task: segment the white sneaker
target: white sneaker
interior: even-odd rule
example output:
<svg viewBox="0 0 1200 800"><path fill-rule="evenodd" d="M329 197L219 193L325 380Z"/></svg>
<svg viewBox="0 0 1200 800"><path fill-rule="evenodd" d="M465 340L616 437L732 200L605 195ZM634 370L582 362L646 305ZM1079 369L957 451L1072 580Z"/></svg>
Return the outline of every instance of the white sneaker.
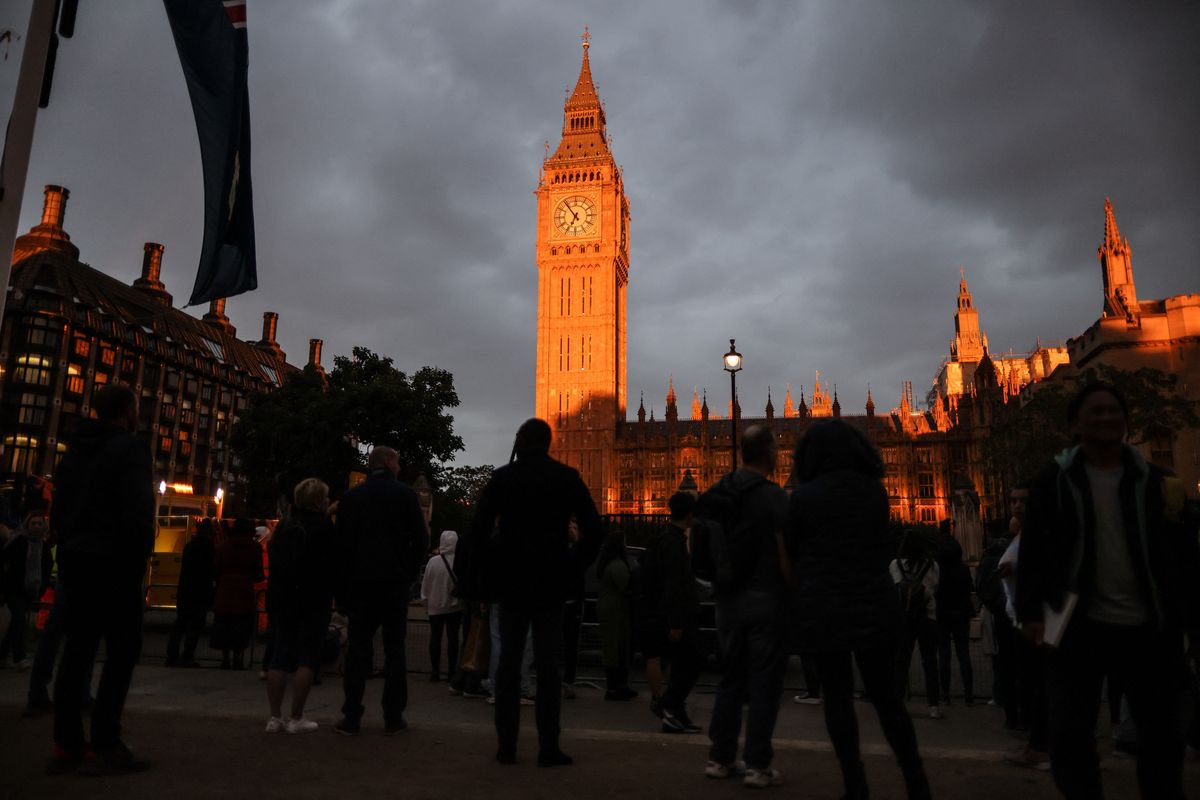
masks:
<svg viewBox="0 0 1200 800"><path fill-rule="evenodd" d="M288 723L284 718L272 716L269 720L264 731L267 733L279 733L286 730Z"/></svg>
<svg viewBox="0 0 1200 800"><path fill-rule="evenodd" d="M295 734L312 732L317 730L319 726L317 722L304 718L289 720L286 724L286 733L291 734Z"/></svg>
<svg viewBox="0 0 1200 800"><path fill-rule="evenodd" d="M744 761L738 760L730 764L710 760L706 762L704 773L706 777L716 779L724 779L734 776L744 776L747 770Z"/></svg>
<svg viewBox="0 0 1200 800"><path fill-rule="evenodd" d="M806 691L794 696L793 701L798 704L813 705L820 705L822 701L819 695L813 695Z"/></svg>
<svg viewBox="0 0 1200 800"><path fill-rule="evenodd" d="M929 718L935 720L939 720L946 719L944 715L940 710L938 706L930 706L929 713Z"/></svg>
<svg viewBox="0 0 1200 800"><path fill-rule="evenodd" d="M771 768L761 770L755 769L746 769L743 781L743 785L748 788L765 788L782 784L782 776L778 769Z"/></svg>

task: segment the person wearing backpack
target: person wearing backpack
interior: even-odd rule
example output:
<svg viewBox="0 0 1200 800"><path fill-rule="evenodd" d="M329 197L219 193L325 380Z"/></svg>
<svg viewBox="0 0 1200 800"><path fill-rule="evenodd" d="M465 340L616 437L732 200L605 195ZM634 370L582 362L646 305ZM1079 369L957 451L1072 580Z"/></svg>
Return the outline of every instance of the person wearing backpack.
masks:
<svg viewBox="0 0 1200 800"><path fill-rule="evenodd" d="M917 530L910 529L904 533L897 558L891 562L889 570L897 590L902 612L901 639L897 652L896 677L898 695L902 698L907 694L908 676L914 645L918 647L922 662L931 719L942 719L943 715L938 705L939 691L937 657L936 594L939 581L939 568Z"/></svg>
<svg viewBox="0 0 1200 800"><path fill-rule="evenodd" d="M713 779L744 773L743 782L748 787L763 788L781 783L780 772L772 767L772 738L778 712L785 660L781 634L788 587L784 571L790 567L781 556L787 509L787 494L768 477L775 471L779 447L770 427L755 425L744 430L741 446L743 467L721 479L701 497L696 516L704 520L693 527L693 566L698 577L712 576L716 603L716 618L722 662L722 674L715 699L709 731L711 746L705 774ZM743 703L748 705L742 763L737 758Z"/></svg>
<svg viewBox="0 0 1200 800"><path fill-rule="evenodd" d="M824 712L827 731L841 767L847 800L860 800L869 796L861 755L853 693L854 685L853 660L905 779L909 800L930 797L930 788L919 753L915 731L901 694L895 692L893 674L901 611L889 569L894 552L881 457L866 437L841 419L813 423L795 450L792 474L796 487L790 496L787 540L796 586L788 615L790 640L814 669L824 692Z"/></svg>
<svg viewBox="0 0 1200 800"><path fill-rule="evenodd" d="M446 639L447 669L446 674L448 679L455 674L458 665L459 647L459 636L462 624L464 602L453 594L457 581L454 564L458 535L456 531L446 530L441 534L437 553L428 560L421 583L421 596L426 602L430 631L429 652L431 668L429 681L436 682L441 679L440 666L443 632Z"/></svg>

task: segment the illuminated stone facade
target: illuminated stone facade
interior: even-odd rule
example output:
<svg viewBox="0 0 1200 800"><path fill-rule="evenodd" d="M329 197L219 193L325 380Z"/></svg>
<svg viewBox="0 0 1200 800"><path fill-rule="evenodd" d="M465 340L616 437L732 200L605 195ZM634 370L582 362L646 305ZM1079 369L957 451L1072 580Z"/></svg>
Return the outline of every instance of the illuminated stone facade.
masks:
<svg viewBox="0 0 1200 800"><path fill-rule="evenodd" d="M69 191L59 186L46 186L42 222L16 241L12 274L0 338L0 482L15 483L31 476L50 476L66 448L66 441L80 419L90 416L93 393L109 382L127 382L140 395L141 432L152 448L156 480L192 484L196 492L210 496L219 486L235 499L241 479L229 443L233 423L252 393L273 388L292 370L276 340L277 314L266 312L261 340L241 341L225 313L225 300L214 301L202 320L175 308L161 278L163 246L152 242L144 245L142 275L130 286L83 263L63 224ZM310 362L319 367L321 341L310 340Z"/></svg>
<svg viewBox="0 0 1200 800"><path fill-rule="evenodd" d="M693 481L703 490L730 469L732 401L724 420L710 411L707 397L693 389L689 418L681 418L673 378L667 377L664 412L659 420L640 400L635 419L626 420L626 336L625 293L629 283L629 213L621 176L608 146L603 108L595 95L586 40L580 77L565 109L561 143L545 161L537 191L538 319L536 413L555 428L555 455L580 470L605 513L664 513L670 494ZM784 453L790 453L813 419L838 416L866 433L883 454L892 517L898 521L934 523L953 518L968 559L981 555L983 527L1007 516L1000 480L983 467L982 443L996 414L1025 387L1068 369L1084 345L1038 346L1029 354L992 355L964 274L960 280L951 349L922 408L917 408L910 383L903 386L896 407L880 413L868 388L862 414L844 415L837 389L816 374L810 404L801 386L797 405L788 384L781 415L769 397L763 415L738 416L738 430L757 422L771 425ZM1126 317L1101 320L1084 338L1103 336L1108 352L1128 351L1130 365L1150 363L1170 370L1197 369L1198 359L1176 364L1184 340L1194 341L1200 318L1200 297L1187 296L1136 307L1141 332L1135 335ZM1134 294L1127 244L1102 246L1107 306L1129 310ZM776 480L784 485L790 480L788 458L783 457ZM1118 235L1109 210L1106 241ZM1142 352L1158 354L1152 363L1140 359ZM1192 376L1190 387L1200 386L1200 376Z"/></svg>
<svg viewBox="0 0 1200 800"><path fill-rule="evenodd" d="M1138 300L1132 269L1132 251L1128 240L1120 233L1111 201L1105 200L1105 237L1098 249L1104 291L1101 315L1087 330L1067 342L1070 364L1052 375L1051 380L1074 384L1084 370L1101 365L1132 371L1146 366L1179 377L1178 391L1200 406L1200 294L1178 295L1159 300ZM1151 433L1141 447L1145 456L1156 464L1175 470L1192 498L1200 497L1200 428L1179 430L1164 429ZM1032 382L1025 392L1037 391L1038 386Z"/></svg>

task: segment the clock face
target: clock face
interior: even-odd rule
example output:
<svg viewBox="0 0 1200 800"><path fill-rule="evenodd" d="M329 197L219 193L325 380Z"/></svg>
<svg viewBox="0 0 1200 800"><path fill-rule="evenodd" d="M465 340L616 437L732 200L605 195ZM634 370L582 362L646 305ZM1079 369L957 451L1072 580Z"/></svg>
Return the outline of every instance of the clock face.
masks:
<svg viewBox="0 0 1200 800"><path fill-rule="evenodd" d="M597 215L595 203L588 197L576 195L565 198L559 202L554 211L554 225L560 233L570 236L579 236L589 233L594 229Z"/></svg>

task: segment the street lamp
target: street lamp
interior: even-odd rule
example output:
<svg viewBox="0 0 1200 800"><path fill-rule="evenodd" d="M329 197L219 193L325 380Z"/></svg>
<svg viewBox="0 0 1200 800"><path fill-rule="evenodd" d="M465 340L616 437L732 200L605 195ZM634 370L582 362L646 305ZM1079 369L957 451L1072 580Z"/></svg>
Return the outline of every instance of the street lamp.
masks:
<svg viewBox="0 0 1200 800"><path fill-rule="evenodd" d="M737 417L738 405L736 391L736 373L742 369L742 355L736 351L735 340L731 338L729 351L724 356L724 369L731 375L731 444L732 470L737 471Z"/></svg>

